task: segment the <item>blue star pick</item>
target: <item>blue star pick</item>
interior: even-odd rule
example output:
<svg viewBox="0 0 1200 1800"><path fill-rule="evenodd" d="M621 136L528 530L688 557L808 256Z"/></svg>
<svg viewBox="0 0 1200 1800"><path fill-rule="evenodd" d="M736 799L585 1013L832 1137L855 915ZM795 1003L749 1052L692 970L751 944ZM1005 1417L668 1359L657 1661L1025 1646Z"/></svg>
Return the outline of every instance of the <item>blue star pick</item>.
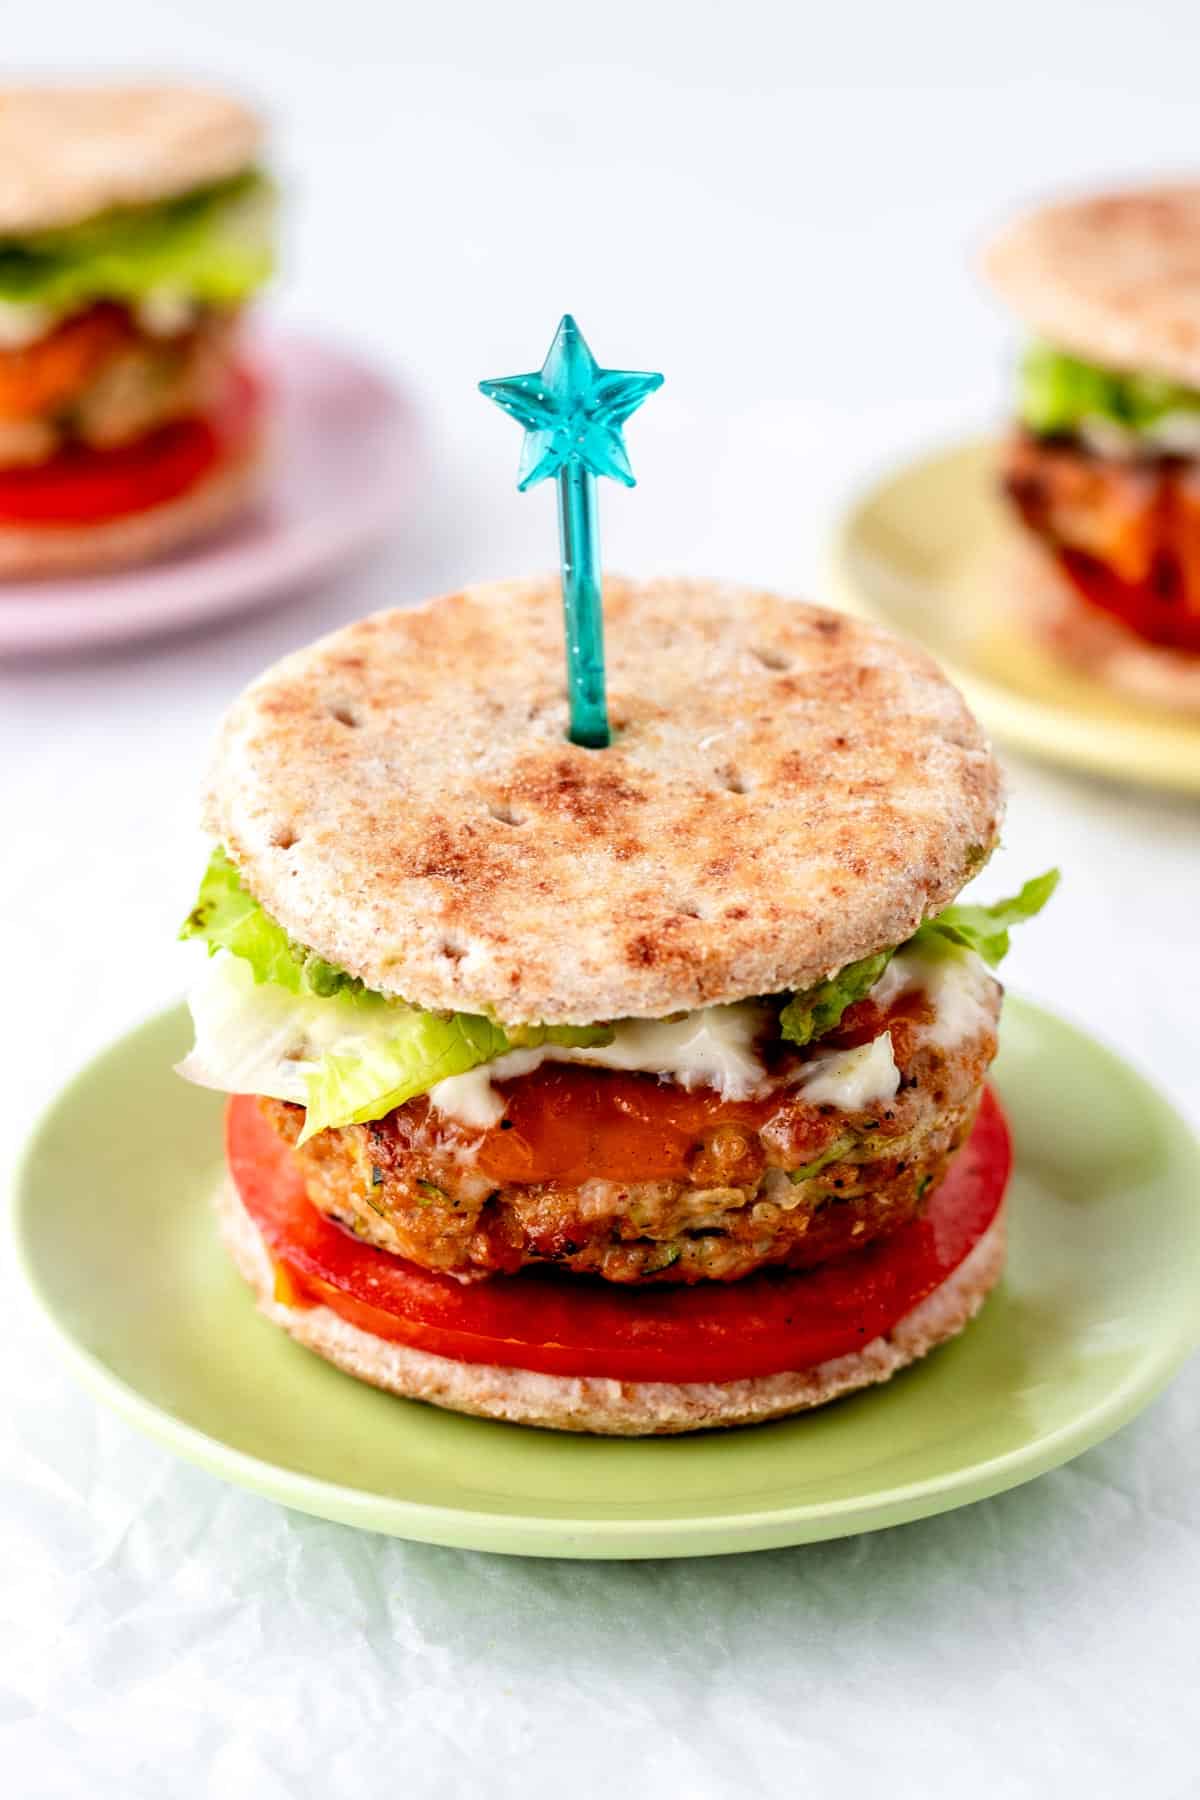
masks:
<svg viewBox="0 0 1200 1800"><path fill-rule="evenodd" d="M611 477L630 487L636 484L622 435L622 425L664 380L660 373L600 369L572 315L563 316L541 371L480 382L480 391L526 428L517 483L522 492L576 460L593 475Z"/></svg>
<svg viewBox="0 0 1200 1800"><path fill-rule="evenodd" d="M606 702L601 571L597 517L597 476L608 476L632 487L635 483L621 431L625 421L663 381L662 374L600 369L572 316L564 315L540 372L480 382L480 390L526 429L517 481L521 492L551 476L556 476L566 642L571 742L590 748L605 748L611 741Z"/></svg>

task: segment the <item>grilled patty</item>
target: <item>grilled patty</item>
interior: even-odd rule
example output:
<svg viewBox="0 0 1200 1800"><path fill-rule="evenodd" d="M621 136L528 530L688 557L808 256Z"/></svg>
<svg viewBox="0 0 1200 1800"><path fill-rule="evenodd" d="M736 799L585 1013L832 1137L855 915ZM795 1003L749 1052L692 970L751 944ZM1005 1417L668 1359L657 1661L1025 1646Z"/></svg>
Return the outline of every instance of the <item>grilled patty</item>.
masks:
<svg viewBox="0 0 1200 1800"><path fill-rule="evenodd" d="M142 329L126 309L103 304L64 322L39 341L20 350L0 351L0 468L43 463L71 444L106 450L131 441L175 419L203 415L219 404L232 356L234 315L201 312L184 330L159 336Z"/></svg>
<svg viewBox="0 0 1200 1800"><path fill-rule="evenodd" d="M1006 490L1028 527L1057 549L1090 559L1124 584L1147 586L1200 616L1200 464L1176 457L1159 457L1136 462L1103 456L1070 439L1042 439L1020 431L1010 439L1004 451L1002 477Z"/></svg>
<svg viewBox="0 0 1200 1800"><path fill-rule="evenodd" d="M995 1048L1000 987L989 980L974 1030L946 1050L932 1007L908 1004L881 1016L868 1000L846 1015L836 1042L854 1044L889 1030L902 1085L893 1100L853 1112L804 1100L796 1070L755 1106L722 1106L715 1096L673 1173L640 1180L638 1168L561 1180L498 1178L495 1171L521 1162L504 1130L529 1113L527 1083L550 1083L537 1097L542 1111L599 1104L616 1092L619 1107L649 1117L675 1084L596 1068L544 1066L540 1072L501 1085L507 1119L484 1135L456 1125L422 1099L408 1103L380 1121L322 1132L295 1151L313 1204L359 1237L420 1265L470 1279L542 1263L623 1283L736 1280L766 1266L806 1267L864 1244L911 1218L968 1133ZM270 1099L259 1102L276 1130L295 1146L304 1109ZM528 1160L535 1175L540 1155L534 1143Z"/></svg>

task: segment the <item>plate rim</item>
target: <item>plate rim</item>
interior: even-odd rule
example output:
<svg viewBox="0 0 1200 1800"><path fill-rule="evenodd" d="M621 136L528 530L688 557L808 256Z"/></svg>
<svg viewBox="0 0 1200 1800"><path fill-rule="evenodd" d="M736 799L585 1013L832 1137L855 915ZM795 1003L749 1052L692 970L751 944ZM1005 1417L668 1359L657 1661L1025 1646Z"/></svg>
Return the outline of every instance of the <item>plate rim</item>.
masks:
<svg viewBox="0 0 1200 1800"><path fill-rule="evenodd" d="M300 385L293 371L305 355L314 354L337 366L344 376L369 385L388 408L390 437L379 483L358 498L355 511L320 536L293 523L264 569L262 544L255 541L233 553L233 576L213 577L206 587L194 579L187 604L180 604L170 591L204 566L211 550L218 559L231 553L220 535L146 563L72 577L0 583L0 666L32 660L51 661L154 643L265 609L293 592L304 593L374 553L410 517L428 454L421 404L412 389L386 364L346 342L340 333L275 316L255 323L249 337L252 352L274 385ZM282 461L268 430L267 475L256 505L270 504L273 467ZM87 599L86 589L106 583L112 592Z"/></svg>
<svg viewBox="0 0 1200 1800"><path fill-rule="evenodd" d="M886 606L876 604L854 571L854 551L862 517L886 492L902 481L942 463L951 464L996 446L995 434L980 433L950 440L888 463L841 504L824 550L826 581L833 602L847 611L905 635L931 653L989 728L1013 747L1033 758L1096 776L1181 794L1200 794L1200 723L1196 724L1197 755L1194 761L1166 762L1162 750L1148 751L1144 735L1132 733L1111 740L1109 733L1097 733L1093 722L1074 712L1059 713L1050 705L980 674L904 628ZM1188 720L1173 721L1178 729L1187 729ZM1146 726L1152 733L1156 724L1150 715Z"/></svg>
<svg viewBox="0 0 1200 1800"><path fill-rule="evenodd" d="M11 1180L7 1227L26 1301L86 1389L136 1428L193 1465L262 1497L319 1518L423 1543L502 1554L590 1560L617 1560L733 1554L835 1539L932 1517L1019 1486L1054 1469L1118 1431L1156 1398L1200 1344L1200 1306L1189 1320L1178 1314L1169 1338L1159 1339L1152 1356L1091 1407L1028 1447L1017 1447L949 1475L932 1476L869 1494L726 1513L654 1519L576 1518L544 1513L491 1512L376 1494L275 1463L226 1443L149 1399L76 1340L41 1289L26 1231L34 1159L56 1116L97 1063L130 1038L180 1012L179 1002L148 1015L110 1040L76 1069L39 1114L22 1148ZM1044 1019L1083 1037L1132 1082L1200 1179L1200 1140L1185 1117L1147 1077L1102 1038L1055 1011L1009 991L1005 1004L1038 1024ZM488 1422L502 1430L534 1430Z"/></svg>

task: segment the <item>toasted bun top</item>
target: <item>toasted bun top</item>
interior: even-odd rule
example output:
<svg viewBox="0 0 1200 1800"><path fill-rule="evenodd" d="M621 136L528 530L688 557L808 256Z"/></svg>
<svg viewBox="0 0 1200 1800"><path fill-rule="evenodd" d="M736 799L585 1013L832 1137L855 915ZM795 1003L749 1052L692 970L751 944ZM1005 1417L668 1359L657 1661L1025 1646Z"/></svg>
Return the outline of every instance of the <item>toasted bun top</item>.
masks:
<svg viewBox="0 0 1200 1800"><path fill-rule="evenodd" d="M1035 332L1058 347L1117 371L1149 373L1200 388L1200 182L1113 192L1048 206L1015 220L990 244L984 267L999 292Z"/></svg>
<svg viewBox="0 0 1200 1800"><path fill-rule="evenodd" d="M900 941L955 895L998 832L999 774L974 718L928 656L869 623L750 589L699 580L608 581L604 592L613 746L597 752L567 743L563 632L558 583L547 580L483 585L414 610L381 613L333 634L271 668L235 702L220 733L206 815L255 896L295 939L369 984L429 1008L493 1012L504 1022L588 1022L622 1016L651 1016L814 984L848 962Z"/></svg>
<svg viewBox="0 0 1200 1800"><path fill-rule="evenodd" d="M114 208L150 204L240 173L257 158L262 138L262 121L242 103L227 95L186 87L139 86L56 88L27 87L0 89L0 235L12 237L70 225Z"/></svg>

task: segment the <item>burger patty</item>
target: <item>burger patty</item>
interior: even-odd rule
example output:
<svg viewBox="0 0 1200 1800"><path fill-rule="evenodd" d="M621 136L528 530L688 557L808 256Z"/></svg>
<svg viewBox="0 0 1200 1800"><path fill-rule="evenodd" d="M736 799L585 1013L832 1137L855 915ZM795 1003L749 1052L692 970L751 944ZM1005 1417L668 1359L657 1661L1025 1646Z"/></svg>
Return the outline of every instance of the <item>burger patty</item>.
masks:
<svg viewBox="0 0 1200 1800"><path fill-rule="evenodd" d="M99 305L64 322L37 342L18 350L0 351L0 469L43 463L71 444L106 450L127 443L175 419L206 414L219 403L231 361L235 321L230 313L201 312L187 328L171 335L157 335L142 329L131 313L117 306Z"/></svg>
<svg viewBox="0 0 1200 1800"><path fill-rule="evenodd" d="M1020 431L1007 442L1001 471L1004 486L1027 526L1057 549L1099 564L1122 584L1147 587L1200 622L1200 464L1180 457L1160 457L1143 461L1125 461L1098 454L1072 439L1042 439Z"/></svg>
<svg viewBox="0 0 1200 1800"><path fill-rule="evenodd" d="M933 1008L909 1001L882 1015L869 999L848 1011L836 1036L822 1039L816 1050L867 1042L888 1029L902 1084L893 1100L851 1112L804 1100L797 1069L753 1105L724 1104L711 1092L693 1136L667 1176L616 1178L604 1154L596 1155L602 1174L572 1168L569 1178L538 1179L539 1142L527 1146L522 1121L581 1114L610 1100L639 1125L628 1141L630 1163L654 1161L655 1141L641 1124L683 1093L670 1082L591 1067L544 1065L539 1072L500 1085L506 1118L483 1135L458 1126L421 1098L380 1120L323 1132L298 1147L304 1109L274 1100L259 1101L274 1128L294 1147L314 1206L365 1240L427 1268L471 1279L539 1263L623 1283L733 1281L766 1266L805 1267L860 1246L911 1218L969 1132L995 1046L1000 986L987 977L972 1028L948 1049ZM512 1170L529 1147L531 1179L517 1180L496 1171Z"/></svg>

